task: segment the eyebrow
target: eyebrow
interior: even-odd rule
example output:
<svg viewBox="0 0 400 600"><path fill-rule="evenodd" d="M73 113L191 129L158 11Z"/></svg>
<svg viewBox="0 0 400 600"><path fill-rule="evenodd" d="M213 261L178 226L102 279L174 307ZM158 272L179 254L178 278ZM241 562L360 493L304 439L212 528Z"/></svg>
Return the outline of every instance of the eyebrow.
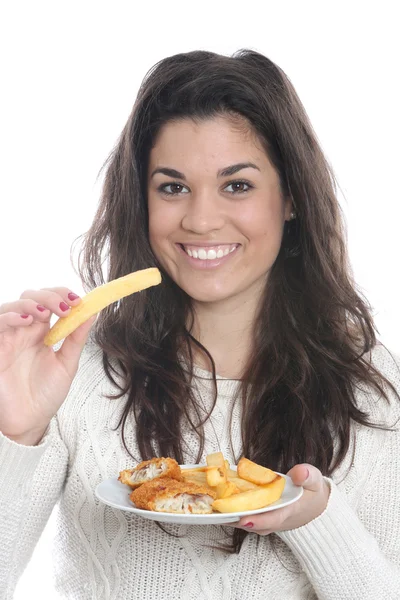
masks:
<svg viewBox="0 0 400 600"><path fill-rule="evenodd" d="M252 168L260 171L259 167L252 163L248 162L246 163L238 163L227 167L218 171L217 177L224 177L233 175L239 171L248 168ZM187 180L184 174L174 169L165 167L158 167L151 173L151 179L155 174L160 173L173 178L178 178L183 180Z"/></svg>

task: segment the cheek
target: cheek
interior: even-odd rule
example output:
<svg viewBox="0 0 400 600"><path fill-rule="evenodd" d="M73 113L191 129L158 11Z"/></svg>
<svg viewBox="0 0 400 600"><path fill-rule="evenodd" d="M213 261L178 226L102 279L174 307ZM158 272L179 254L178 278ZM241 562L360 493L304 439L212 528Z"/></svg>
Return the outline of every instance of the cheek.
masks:
<svg viewBox="0 0 400 600"><path fill-rule="evenodd" d="M274 246L281 241L284 224L284 209L281 202L277 205L270 206L264 204L260 206L249 207L241 212L239 221L244 235L251 241L270 246Z"/></svg>
<svg viewBox="0 0 400 600"><path fill-rule="evenodd" d="M148 209L149 213L149 236L151 244L160 244L167 235L170 230L170 216L168 212L158 203L149 201Z"/></svg>

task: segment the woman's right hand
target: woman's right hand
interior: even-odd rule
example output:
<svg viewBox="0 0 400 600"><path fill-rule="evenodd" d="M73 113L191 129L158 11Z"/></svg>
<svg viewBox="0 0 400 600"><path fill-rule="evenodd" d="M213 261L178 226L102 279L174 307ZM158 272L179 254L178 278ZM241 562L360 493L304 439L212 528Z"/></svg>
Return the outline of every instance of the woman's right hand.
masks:
<svg viewBox="0 0 400 600"><path fill-rule="evenodd" d="M38 443L45 432L51 420L65 400L78 368L80 356L92 325L97 317L91 318L67 337L58 351L44 345L44 338L50 327L50 318L53 313L62 318L69 315L71 307L78 305L81 300L67 288L59 287L25 291L17 301L0 305L0 430L4 435L17 442L28 445L34 445Z"/></svg>

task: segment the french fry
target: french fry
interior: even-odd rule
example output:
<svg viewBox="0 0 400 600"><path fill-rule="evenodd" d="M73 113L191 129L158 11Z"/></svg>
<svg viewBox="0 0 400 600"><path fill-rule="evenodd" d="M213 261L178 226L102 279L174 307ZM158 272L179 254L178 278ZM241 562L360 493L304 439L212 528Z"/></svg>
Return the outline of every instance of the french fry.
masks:
<svg viewBox="0 0 400 600"><path fill-rule="evenodd" d="M214 501L212 505L213 509L219 512L225 512L229 513L236 512L243 512L251 510L255 510L266 507L279 499L283 492L285 485L285 481L284 477L278 475L275 480L271 483L261 486L257 489L244 492L232 495L226 498L221 498Z"/></svg>
<svg viewBox="0 0 400 600"><path fill-rule="evenodd" d="M255 463L251 461L246 458L241 458L237 466L237 473L239 477L246 480L259 485L265 485L272 482L277 476L275 472L269 469Z"/></svg>
<svg viewBox="0 0 400 600"><path fill-rule="evenodd" d="M234 477L232 478L238 477L238 475L237 470L234 470L229 467L227 470L227 477L230 478Z"/></svg>
<svg viewBox="0 0 400 600"><path fill-rule="evenodd" d="M234 484L239 491L240 492L248 491L258 489L259 487L258 485L246 480L242 479L241 478L236 476L237 477L229 477L228 480Z"/></svg>
<svg viewBox="0 0 400 600"><path fill-rule="evenodd" d="M207 484L207 480L206 473L204 472L195 473L193 472L189 472L187 473L185 469L184 471L182 468L181 472L183 477L186 481L190 481L203 484L205 485Z"/></svg>
<svg viewBox="0 0 400 600"><path fill-rule="evenodd" d="M188 468L182 469L186 472L184 473L204 473L210 468L207 466L198 466L200 467Z"/></svg>
<svg viewBox="0 0 400 600"><path fill-rule="evenodd" d="M211 467L222 467L226 469L226 466L224 457L222 453L223 452L215 452L217 453L212 453L207 455L206 458L207 465Z"/></svg>
<svg viewBox="0 0 400 600"><path fill-rule="evenodd" d="M236 494L240 492L239 488L231 481L229 481L219 484L214 488L217 494L217 499L222 498L226 498L234 494Z"/></svg>
<svg viewBox="0 0 400 600"><path fill-rule="evenodd" d="M207 475L207 483L212 487L222 484L227 482L227 470L224 457L221 452L218 452L207 455L206 460L208 466Z"/></svg>
<svg viewBox="0 0 400 600"><path fill-rule="evenodd" d="M218 485L222 483L226 483L227 479L226 476L226 472L220 467L209 467L206 472L207 480L207 484L212 487L216 487Z"/></svg>
<svg viewBox="0 0 400 600"><path fill-rule="evenodd" d="M211 490L215 493L216 489L215 487L212 487L207 484L206 473L190 474L185 474L185 470L182 470L183 479L187 482L194 483L203 487L205 487Z"/></svg>
<svg viewBox="0 0 400 600"><path fill-rule="evenodd" d="M49 331L45 337L44 342L45 346L51 346L65 338L91 317L96 314L109 305L129 295L147 288L157 285L161 282L161 274L157 268L147 268L149 269L140 270L116 279L94 289L83 297L79 305L72 307L68 316L64 318L60 318Z"/></svg>

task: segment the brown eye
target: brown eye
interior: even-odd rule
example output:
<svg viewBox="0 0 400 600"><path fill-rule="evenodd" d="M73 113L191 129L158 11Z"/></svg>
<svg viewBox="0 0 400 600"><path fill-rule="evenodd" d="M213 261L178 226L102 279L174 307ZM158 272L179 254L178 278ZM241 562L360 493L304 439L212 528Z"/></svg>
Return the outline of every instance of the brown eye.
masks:
<svg viewBox="0 0 400 600"><path fill-rule="evenodd" d="M182 191L186 188L182 184L176 183L170 183L168 184L163 184L158 188L160 192L170 196L175 195L177 195L183 193L188 193Z"/></svg>
<svg viewBox="0 0 400 600"><path fill-rule="evenodd" d="M239 194L247 192L254 187L246 181L235 181L233 182L232 182L225 188L229 193L234 194ZM228 190L229 186L230 187L234 188L232 190Z"/></svg>

